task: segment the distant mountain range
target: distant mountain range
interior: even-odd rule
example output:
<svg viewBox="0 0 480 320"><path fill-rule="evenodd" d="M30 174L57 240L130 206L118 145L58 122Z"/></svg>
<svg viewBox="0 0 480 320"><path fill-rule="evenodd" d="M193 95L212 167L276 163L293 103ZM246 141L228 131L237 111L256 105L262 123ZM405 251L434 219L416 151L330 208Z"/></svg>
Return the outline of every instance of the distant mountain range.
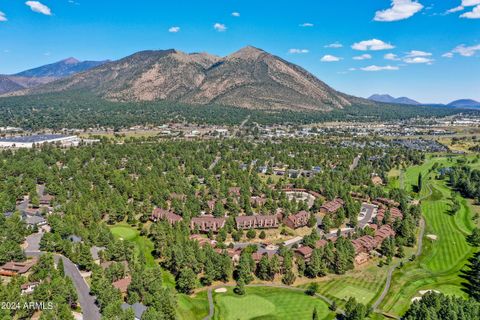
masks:
<svg viewBox="0 0 480 320"><path fill-rule="evenodd" d="M367 99L378 102L389 103L403 104L410 105L420 105L421 103L412 99L405 97L403 97L395 98L387 94L374 94Z"/></svg>
<svg viewBox="0 0 480 320"><path fill-rule="evenodd" d="M14 96L49 93L87 92L101 98L113 101L169 101L196 105L223 105L253 109L272 110L276 109L328 111L354 105L376 105L368 100L347 95L333 89L302 68L260 49L249 46L225 57L220 57L206 53L196 53L188 54L177 50L143 51L113 62L106 63L83 72L46 84L8 93L9 96Z"/></svg>
<svg viewBox="0 0 480 320"><path fill-rule="evenodd" d="M444 106L450 107L468 109L475 109L480 108L480 102L470 99L462 99L454 101L448 104L439 104L421 103L410 98L404 97L395 98L387 94L374 94L368 98L369 100L386 103L392 103L410 105L424 105L442 107L446 107Z"/></svg>
<svg viewBox="0 0 480 320"><path fill-rule="evenodd" d="M50 64L11 75L0 75L0 94L3 94L29 88L35 87L66 77L82 72L101 65L108 61L80 61L74 58L69 58L55 63Z"/></svg>

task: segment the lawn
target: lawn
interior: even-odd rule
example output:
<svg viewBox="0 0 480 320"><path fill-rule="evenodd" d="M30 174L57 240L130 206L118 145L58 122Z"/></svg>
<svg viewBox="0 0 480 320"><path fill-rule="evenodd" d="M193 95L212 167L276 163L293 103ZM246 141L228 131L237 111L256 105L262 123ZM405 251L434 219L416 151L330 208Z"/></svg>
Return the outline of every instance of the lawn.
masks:
<svg viewBox="0 0 480 320"><path fill-rule="evenodd" d="M121 239L132 242L135 247L135 252L137 256L144 256L146 261L147 267L153 267L156 265L154 257L152 256L152 252L154 248L153 244L148 238L141 236L138 230L131 226L122 222L111 227L110 229L112 233L117 239Z"/></svg>
<svg viewBox="0 0 480 320"><path fill-rule="evenodd" d="M271 320L288 319L304 320L311 319L314 308L316 308L320 319L333 319L334 315L328 308L328 305L320 299L306 295L304 292L285 289L269 288L254 288L250 287L246 289L246 295L242 296L235 295L230 287L227 293L214 293L215 311L214 319L230 320L267 319Z"/></svg>
<svg viewBox="0 0 480 320"><path fill-rule="evenodd" d="M183 320L199 320L203 319L208 315L209 311L209 307L207 297L207 291L202 291L193 297L182 294L177 294L178 302L177 311L178 319Z"/></svg>
<svg viewBox="0 0 480 320"><path fill-rule="evenodd" d="M425 235L432 234L437 236L437 240L431 240L425 237L422 255L413 262L407 264L402 268L395 271L390 291L380 307L383 311L399 315L403 313L409 306L412 298L419 295L420 290L434 289L449 294L464 296L460 284L462 280L458 275L466 260L473 252L473 248L467 244L465 237L472 229L474 225L472 219L472 208L469 202L460 197L461 209L455 216L449 214L451 192L445 181L434 180L435 172L427 173L435 162L448 166L452 164L447 158L430 158L423 165L410 168L406 170L406 189L411 191L416 184L420 171L424 179L424 187L419 197L425 198L422 202L422 211L426 224Z"/></svg>

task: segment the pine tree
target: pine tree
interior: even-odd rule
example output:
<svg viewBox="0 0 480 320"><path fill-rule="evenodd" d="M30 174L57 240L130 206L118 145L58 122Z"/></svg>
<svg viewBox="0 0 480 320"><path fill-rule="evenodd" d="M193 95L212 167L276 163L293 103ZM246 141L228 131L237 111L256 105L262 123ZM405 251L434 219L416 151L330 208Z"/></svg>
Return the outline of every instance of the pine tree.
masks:
<svg viewBox="0 0 480 320"><path fill-rule="evenodd" d="M469 295L472 298L479 302L480 302L480 251L476 253L475 252L474 256L467 260L469 263L467 264L468 270L462 271L461 277L467 280L467 283L463 283L465 290Z"/></svg>

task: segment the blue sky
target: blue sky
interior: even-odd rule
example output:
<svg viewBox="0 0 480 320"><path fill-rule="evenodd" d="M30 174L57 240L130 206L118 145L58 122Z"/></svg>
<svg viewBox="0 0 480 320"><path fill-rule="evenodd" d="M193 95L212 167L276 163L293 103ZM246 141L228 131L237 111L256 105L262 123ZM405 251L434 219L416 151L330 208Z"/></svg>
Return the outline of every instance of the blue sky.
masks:
<svg viewBox="0 0 480 320"><path fill-rule="evenodd" d="M359 96L368 96L374 93L388 93L394 96L407 96L423 102L442 103L461 98L472 98L480 101L480 0L298 0L294 1L272 0L180 0L172 1L156 0L119 1L107 0L43 0L39 1L0 0L0 73L8 74L73 56L81 60L117 59L141 50L174 48L188 52L205 51L224 56L246 45L256 46L302 66L336 89Z"/></svg>

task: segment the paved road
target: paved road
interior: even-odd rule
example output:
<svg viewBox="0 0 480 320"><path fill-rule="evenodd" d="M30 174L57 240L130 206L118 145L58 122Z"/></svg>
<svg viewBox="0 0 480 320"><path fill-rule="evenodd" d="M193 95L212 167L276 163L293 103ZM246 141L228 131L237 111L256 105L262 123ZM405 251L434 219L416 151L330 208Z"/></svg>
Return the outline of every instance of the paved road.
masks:
<svg viewBox="0 0 480 320"><path fill-rule="evenodd" d="M221 158L220 156L216 156L216 157L209 167L208 170L212 170L217 164L218 162Z"/></svg>
<svg viewBox="0 0 480 320"><path fill-rule="evenodd" d="M96 301L95 297L90 295L90 290L88 286L77 267L70 259L56 253L54 256L56 262L62 258L64 265L65 275L71 279L76 289L78 296L78 300L82 310L84 320L100 320L101 316L98 307L95 302ZM27 245L25 252L28 257L38 257L44 253L39 250L39 243L43 233L37 233L28 236L26 239Z"/></svg>
<svg viewBox="0 0 480 320"><path fill-rule="evenodd" d="M212 291L218 288L225 287L233 287L236 285L220 285L218 286L209 288L207 293L209 305L209 314L202 320L212 320L214 313L214 307L213 296ZM266 284L252 284L245 287L267 287L284 289L303 292L306 290L301 288L284 285ZM323 300L330 305L334 302L326 297L320 294L316 293L314 296ZM344 310L337 308L338 313L344 314Z"/></svg>

